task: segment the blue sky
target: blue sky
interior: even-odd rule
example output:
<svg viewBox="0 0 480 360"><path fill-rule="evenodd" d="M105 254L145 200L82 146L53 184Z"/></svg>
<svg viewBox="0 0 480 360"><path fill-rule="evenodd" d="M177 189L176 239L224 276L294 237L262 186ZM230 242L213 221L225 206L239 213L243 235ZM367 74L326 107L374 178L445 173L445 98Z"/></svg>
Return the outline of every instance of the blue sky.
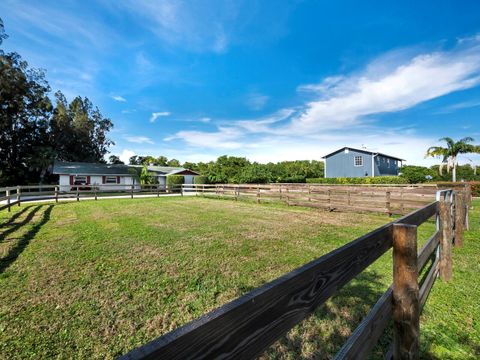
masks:
<svg viewBox="0 0 480 360"><path fill-rule="evenodd" d="M480 141L480 1L203 1L139 0L28 1L1 0L0 16L10 37L4 43L5 50L19 52L33 67L45 68L52 90L61 89L69 99L76 95L88 96L116 126L111 135L116 144L111 151L125 159L134 154L163 155L183 161L207 161L223 154L243 156L262 162L301 159L317 159L341 146L365 147L408 159L408 164L434 164L439 160L425 160L423 156L427 147L437 144L438 138L471 136ZM480 162L479 156L469 156L462 161Z"/></svg>

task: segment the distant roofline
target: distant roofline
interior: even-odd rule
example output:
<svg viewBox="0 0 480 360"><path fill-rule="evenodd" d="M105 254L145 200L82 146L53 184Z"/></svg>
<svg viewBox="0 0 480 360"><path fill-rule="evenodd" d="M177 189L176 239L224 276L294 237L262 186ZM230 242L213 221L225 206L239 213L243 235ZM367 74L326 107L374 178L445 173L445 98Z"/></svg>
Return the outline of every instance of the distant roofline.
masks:
<svg viewBox="0 0 480 360"><path fill-rule="evenodd" d="M118 170L123 171L130 169L143 167L143 165L112 164L83 162L75 162L55 160L53 166L52 173L58 175L65 175L70 174L81 175L85 175L130 176L135 176L135 174L106 172L102 174L102 168L108 169L112 171ZM147 165L147 169L150 171L155 172L160 176L172 175L179 172L188 171L199 176L200 174L190 169L182 167L156 166ZM79 167L76 169L68 169L69 166L74 167ZM96 167L95 171L87 168L90 167Z"/></svg>
<svg viewBox="0 0 480 360"><path fill-rule="evenodd" d="M346 146L330 153L320 158L325 159L328 157L333 155L346 149L352 150L369 154L374 155L379 155L387 157L393 159L401 161L405 161L407 160L403 159L393 156L383 153L379 152L375 152L363 149L359 149L351 147Z"/></svg>

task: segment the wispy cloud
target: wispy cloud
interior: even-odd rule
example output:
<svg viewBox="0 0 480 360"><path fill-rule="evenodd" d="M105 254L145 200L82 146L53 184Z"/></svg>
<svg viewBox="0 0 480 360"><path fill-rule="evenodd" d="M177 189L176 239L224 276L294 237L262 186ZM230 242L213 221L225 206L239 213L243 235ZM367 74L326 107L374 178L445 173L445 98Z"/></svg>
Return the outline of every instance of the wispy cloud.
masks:
<svg viewBox="0 0 480 360"><path fill-rule="evenodd" d="M297 90L301 93L308 92L309 100L296 109L282 109L269 117L246 120L231 121L231 125L220 125L216 131L182 131L169 138L182 139L190 146L206 147L222 149L239 149L252 148L252 143L258 148L273 146L269 151L279 151L279 147L288 148L295 145L304 148L306 144L318 148L319 138L333 145L332 139L339 139L338 144L346 145L349 140L361 137L365 139L371 138L388 148L392 148L394 142L398 143L399 137L405 145L417 140L411 131L403 136L385 134L385 130L375 125L371 118L372 115L388 112L396 112L411 108L423 102L457 91L480 85L480 39L474 38L457 43L455 47L448 50L419 54L411 56L384 56L371 62L363 72L353 74L330 77L319 83L299 86ZM423 146L428 146L429 139L422 138ZM392 58L403 60L400 64Z"/></svg>
<svg viewBox="0 0 480 360"><path fill-rule="evenodd" d="M154 122L160 117L165 117L171 115L171 113L167 111L164 111L160 112L153 112L150 118L150 122Z"/></svg>
<svg viewBox="0 0 480 360"><path fill-rule="evenodd" d="M123 97L119 95L116 95L112 96L112 99L118 102L126 102L127 100Z"/></svg>
<svg viewBox="0 0 480 360"><path fill-rule="evenodd" d="M125 136L125 138L128 142L142 144L154 144L154 141L148 137L142 136Z"/></svg>
<svg viewBox="0 0 480 360"><path fill-rule="evenodd" d="M263 109L268 101L270 97L264 94L263 94L256 92L252 92L254 93L250 93L247 97L246 103L249 108L257 111Z"/></svg>
<svg viewBox="0 0 480 360"><path fill-rule="evenodd" d="M455 111L470 108L480 107L480 101L472 100L474 101L468 101L462 102L447 106L435 112L437 114L445 114L455 112Z"/></svg>

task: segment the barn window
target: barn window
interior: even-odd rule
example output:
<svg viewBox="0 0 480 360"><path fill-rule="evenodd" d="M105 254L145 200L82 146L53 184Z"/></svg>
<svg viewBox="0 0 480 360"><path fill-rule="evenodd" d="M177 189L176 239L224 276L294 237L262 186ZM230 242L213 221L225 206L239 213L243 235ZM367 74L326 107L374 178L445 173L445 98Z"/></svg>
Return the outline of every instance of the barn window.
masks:
<svg viewBox="0 0 480 360"><path fill-rule="evenodd" d="M363 156L355 156L354 159L354 166L363 166Z"/></svg>
<svg viewBox="0 0 480 360"><path fill-rule="evenodd" d="M117 176L106 176L105 181L106 184L117 184Z"/></svg>
<svg viewBox="0 0 480 360"><path fill-rule="evenodd" d="M87 184L87 176L80 176L78 175L74 177L74 185L83 185Z"/></svg>

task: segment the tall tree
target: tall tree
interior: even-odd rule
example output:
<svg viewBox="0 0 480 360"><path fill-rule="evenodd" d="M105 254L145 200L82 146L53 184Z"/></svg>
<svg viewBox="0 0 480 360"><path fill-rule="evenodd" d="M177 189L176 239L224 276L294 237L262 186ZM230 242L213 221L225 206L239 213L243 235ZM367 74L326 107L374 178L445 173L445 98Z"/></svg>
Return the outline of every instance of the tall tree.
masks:
<svg viewBox="0 0 480 360"><path fill-rule="evenodd" d="M57 159L67 161L100 162L105 162L104 157L108 150L108 146L115 144L111 140L107 138L107 134L113 126L111 120L103 117L98 108L94 107L88 98L75 97L69 104L62 92L58 91L55 95L56 99L56 106L50 124L52 142Z"/></svg>
<svg viewBox="0 0 480 360"><path fill-rule="evenodd" d="M35 175L37 168L45 169L45 156L51 160L48 141L48 120L51 114L52 106L48 94L50 89L45 79L43 71L29 68L27 63L16 53L2 54L0 56L0 181L2 185L20 184L38 181L38 174ZM32 164L28 159L35 159Z"/></svg>
<svg viewBox="0 0 480 360"><path fill-rule="evenodd" d="M442 175L442 170L445 166L448 172L452 169L452 181L455 182L456 180L456 173L458 162L458 154L476 153L480 153L480 146L471 144L475 140L470 137L466 137L456 141L448 137L444 137L438 141L445 141L447 146L446 147L436 146L431 147L427 150L426 157L442 157L442 162L439 168L440 175Z"/></svg>
<svg viewBox="0 0 480 360"><path fill-rule="evenodd" d="M109 158L109 164L114 164L123 165L124 163L118 156L114 155L110 155Z"/></svg>

